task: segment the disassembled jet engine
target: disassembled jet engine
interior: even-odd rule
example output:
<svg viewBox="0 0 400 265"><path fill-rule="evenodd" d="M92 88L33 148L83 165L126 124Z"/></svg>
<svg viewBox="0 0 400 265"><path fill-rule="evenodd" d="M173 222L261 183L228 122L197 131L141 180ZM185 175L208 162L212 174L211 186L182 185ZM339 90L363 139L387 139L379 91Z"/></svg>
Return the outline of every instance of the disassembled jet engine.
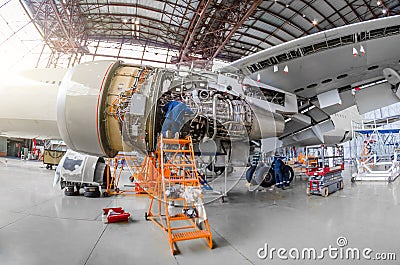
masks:
<svg viewBox="0 0 400 265"><path fill-rule="evenodd" d="M155 150L158 136L161 131L164 115L161 109L168 101L180 99L195 113L187 117L186 122L181 130L181 134L186 135L190 133L199 152L210 153L210 142L215 146L214 154L225 152L235 158L235 151L240 160L247 162L248 148L249 141L259 139L278 136L284 131L284 121L282 116L269 110L267 105L263 108L253 105L244 98L241 76L217 74L212 72L182 71L170 69L139 66L107 61L98 61L77 65L66 74L61 84L57 106L57 117L60 134L68 146L73 150L98 156L113 157L120 151L136 151L147 153Z"/></svg>

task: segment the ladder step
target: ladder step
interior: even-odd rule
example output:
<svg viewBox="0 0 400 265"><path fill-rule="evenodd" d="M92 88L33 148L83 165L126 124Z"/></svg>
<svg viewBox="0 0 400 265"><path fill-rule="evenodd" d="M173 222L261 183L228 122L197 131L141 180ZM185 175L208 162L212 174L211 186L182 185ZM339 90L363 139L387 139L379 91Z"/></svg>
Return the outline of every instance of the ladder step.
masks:
<svg viewBox="0 0 400 265"><path fill-rule="evenodd" d="M177 214L174 216L170 217L170 221L174 221L189 220L194 218L189 218L187 215L183 214Z"/></svg>
<svg viewBox="0 0 400 265"><path fill-rule="evenodd" d="M197 184L198 182L199 184L199 179L195 178L189 178L175 179L171 179L165 178L165 181L171 183L189 183L193 182Z"/></svg>
<svg viewBox="0 0 400 265"><path fill-rule="evenodd" d="M210 237L211 233L209 231L203 230L197 230L195 231L183 232L172 234L172 239L174 242L179 241L190 240L194 239L205 238Z"/></svg>
<svg viewBox="0 0 400 265"><path fill-rule="evenodd" d="M192 226L187 226L177 227L171 228L171 231L184 230L191 229L195 229L196 227L196 225L190 225Z"/></svg>
<svg viewBox="0 0 400 265"><path fill-rule="evenodd" d="M189 153L193 151L189 150L185 149L186 150L178 149L163 149L163 152L166 153Z"/></svg>
<svg viewBox="0 0 400 265"><path fill-rule="evenodd" d="M162 143L169 144L181 144L179 145L187 144L191 142L190 140L182 139L167 138L163 138L162 141Z"/></svg>
<svg viewBox="0 0 400 265"><path fill-rule="evenodd" d="M166 163L165 162L164 167L193 167L196 165L192 163L184 163L180 164L174 163Z"/></svg>

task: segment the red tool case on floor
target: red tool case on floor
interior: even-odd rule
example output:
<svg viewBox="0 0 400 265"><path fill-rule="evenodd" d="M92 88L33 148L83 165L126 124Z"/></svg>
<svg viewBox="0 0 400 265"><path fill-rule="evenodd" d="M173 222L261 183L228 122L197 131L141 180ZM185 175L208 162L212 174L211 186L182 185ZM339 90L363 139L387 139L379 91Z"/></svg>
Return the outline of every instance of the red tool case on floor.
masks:
<svg viewBox="0 0 400 265"><path fill-rule="evenodd" d="M104 208L103 211L107 218L108 223L111 223L124 221L128 221L129 217L130 217L130 213L126 212L120 207L116 208Z"/></svg>

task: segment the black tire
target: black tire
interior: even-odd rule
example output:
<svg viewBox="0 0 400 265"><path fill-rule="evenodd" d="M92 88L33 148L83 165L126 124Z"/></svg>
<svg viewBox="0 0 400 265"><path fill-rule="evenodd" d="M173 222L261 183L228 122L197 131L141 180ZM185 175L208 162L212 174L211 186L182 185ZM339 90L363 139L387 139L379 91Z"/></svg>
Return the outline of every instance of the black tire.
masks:
<svg viewBox="0 0 400 265"><path fill-rule="evenodd" d="M107 189L107 173L110 174L110 170L111 170L109 165L106 165L104 169L103 176L103 181L101 187L103 189Z"/></svg>
<svg viewBox="0 0 400 265"><path fill-rule="evenodd" d="M355 183L356 180L355 177L351 177L351 182L354 183Z"/></svg>
<svg viewBox="0 0 400 265"><path fill-rule="evenodd" d="M255 181L252 182L253 175L255 171L257 166L253 165L255 166L251 166L247 169L246 174L246 179L248 182L249 183L255 184Z"/></svg>
<svg viewBox="0 0 400 265"><path fill-rule="evenodd" d="M66 196L76 196L79 194L77 193L79 192L75 191L75 187L73 186L66 186L64 190L65 197Z"/></svg>
<svg viewBox="0 0 400 265"><path fill-rule="evenodd" d="M60 188L63 189L66 187L66 182L62 180L60 182Z"/></svg>
<svg viewBox="0 0 400 265"><path fill-rule="evenodd" d="M84 188L85 192L95 192L99 191L99 187L97 186L85 186Z"/></svg>
<svg viewBox="0 0 400 265"><path fill-rule="evenodd" d="M79 193L80 189L81 189L81 185L80 184L76 184L75 186L78 193Z"/></svg>
<svg viewBox="0 0 400 265"><path fill-rule="evenodd" d="M105 191L104 193L103 191L103 197L110 197L110 194Z"/></svg>
<svg viewBox="0 0 400 265"><path fill-rule="evenodd" d="M100 191L92 191L94 192L90 191L85 191L84 194L85 197L94 198L96 198L100 197L101 193L100 195Z"/></svg>
<svg viewBox="0 0 400 265"><path fill-rule="evenodd" d="M283 169L283 174L289 179L289 183L291 183L293 181L294 177L294 171L289 165L285 165Z"/></svg>
<svg viewBox="0 0 400 265"><path fill-rule="evenodd" d="M322 191L323 192L321 192L323 197L328 197L329 193L329 191L328 187L324 187Z"/></svg>
<svg viewBox="0 0 400 265"><path fill-rule="evenodd" d="M146 221L149 221L147 212L145 212L144 216Z"/></svg>
<svg viewBox="0 0 400 265"><path fill-rule="evenodd" d="M269 167L263 166L257 168L254 179L255 179L256 183L265 188L268 187L269 187L276 183L275 182L273 171Z"/></svg>

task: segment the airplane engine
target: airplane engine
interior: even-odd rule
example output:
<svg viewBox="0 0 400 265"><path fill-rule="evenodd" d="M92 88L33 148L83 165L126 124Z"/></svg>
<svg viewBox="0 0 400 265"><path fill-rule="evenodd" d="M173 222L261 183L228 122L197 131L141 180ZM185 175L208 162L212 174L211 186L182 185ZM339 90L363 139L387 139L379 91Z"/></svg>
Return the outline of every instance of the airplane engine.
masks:
<svg viewBox="0 0 400 265"><path fill-rule="evenodd" d="M163 106L172 100L181 100L192 110L193 114L186 117L185 121L181 130L182 135L191 135L195 144L199 145L207 141L213 141L218 146L228 143L227 147L231 148L231 142L240 142L247 143L251 140L278 136L283 133L284 121L282 116L271 111L266 107L252 106L243 96L240 78L223 76L215 73L188 71L184 72L178 70L131 65L112 61L98 61L77 65L66 74L61 84L57 104L57 115L59 131L63 139L70 148L76 151L98 156L114 157L119 151L136 151L144 153L155 151L158 135L160 134L165 114L162 110Z"/></svg>
<svg viewBox="0 0 400 265"><path fill-rule="evenodd" d="M221 84L209 79L203 79L196 75L194 76L188 76L181 82L176 85L172 84L166 92L161 95L157 101L155 111L159 112L155 116L162 117L160 111L169 101L176 100L182 100L195 113L187 118L186 122L181 131L192 136L194 143L199 143L207 139L223 141L246 141L260 139L269 137L273 137L282 132L284 128L284 122L282 116L248 103L241 94L231 93L232 87L237 80L223 84L229 89L217 89ZM162 120L158 120L156 123L160 130Z"/></svg>
<svg viewBox="0 0 400 265"><path fill-rule="evenodd" d="M99 61L95 62L84 63L76 66L66 73L61 83L57 101L57 118L59 131L62 138L70 148L76 151L98 156L114 157L120 151L128 149L123 145L120 123L120 119L125 114L113 109L115 105L120 103L121 99L119 96L137 83L143 72L143 68L122 65L118 62L112 61Z"/></svg>

